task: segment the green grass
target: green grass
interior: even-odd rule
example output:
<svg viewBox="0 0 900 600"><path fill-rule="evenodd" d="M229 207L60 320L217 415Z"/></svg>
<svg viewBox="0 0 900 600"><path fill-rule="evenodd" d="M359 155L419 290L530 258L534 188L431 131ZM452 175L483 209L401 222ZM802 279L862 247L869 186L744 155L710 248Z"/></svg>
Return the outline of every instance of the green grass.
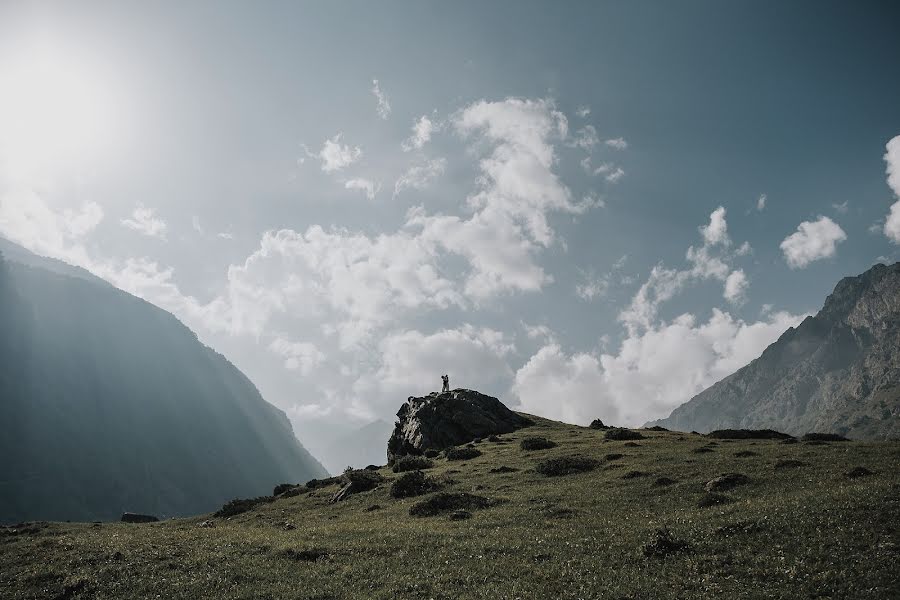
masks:
<svg viewBox="0 0 900 600"><path fill-rule="evenodd" d="M691 452L711 441L698 435L645 431L636 448L623 441L604 441L604 432L537 419L535 426L501 437L506 443L480 442L481 457L460 462L439 458L427 473L442 482L444 492L468 492L500 501L465 520L450 520L449 516L411 517L409 507L429 496L393 500L388 491L398 475L383 467L384 482L376 489L331 505L335 485L267 504L228 519L202 517L139 525L52 523L32 531L0 530L0 598L279 598L299 599L612 598L900 598L900 443L783 444L768 440L718 441L707 454ZM705 482L724 472L743 473L751 480L724 493L731 501L699 509ZM599 467L586 473L547 477L534 470L542 460L575 455L596 459ZM645 558L643 550L661 527L688 546L687 551ZM521 450L521 438L542 435L558 445L546 450ZM860 465L876 474L849 480L843 474ZM804 466L774 469L779 459L799 460ZM520 469L510 473L488 473L499 465ZM654 485L658 476L677 481L669 486ZM734 457L735 453L749 450L757 455ZM647 475L623 478L630 471ZM625 456L607 461L609 453ZM200 527L208 519L215 527Z"/></svg>

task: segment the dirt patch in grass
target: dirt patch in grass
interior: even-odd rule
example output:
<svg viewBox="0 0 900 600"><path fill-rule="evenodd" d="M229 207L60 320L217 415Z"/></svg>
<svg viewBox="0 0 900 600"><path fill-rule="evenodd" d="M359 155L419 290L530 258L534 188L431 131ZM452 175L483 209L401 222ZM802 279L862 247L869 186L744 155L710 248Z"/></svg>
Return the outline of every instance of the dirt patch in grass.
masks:
<svg viewBox="0 0 900 600"><path fill-rule="evenodd" d="M780 459L775 462L774 467L775 470L783 470L797 468L801 467L806 466L806 463L798 460L792 459Z"/></svg>
<svg viewBox="0 0 900 600"><path fill-rule="evenodd" d="M449 460L467 460L475 458L482 455L481 451L475 448L465 447L460 448L455 448L449 449L446 453L446 458Z"/></svg>
<svg viewBox="0 0 900 600"><path fill-rule="evenodd" d="M577 456L568 456L545 460L537 465L536 471L546 476L560 476L591 471L597 467L599 463L597 460L585 457Z"/></svg>
<svg viewBox="0 0 900 600"><path fill-rule="evenodd" d="M519 469L503 465L499 467L493 468L488 471L491 473L498 474L519 472Z"/></svg>
<svg viewBox="0 0 900 600"><path fill-rule="evenodd" d="M535 450L540 450L553 448L557 446L557 444L551 440L543 437L533 436L532 436L521 439L520 445L521 449L526 451Z"/></svg>
<svg viewBox="0 0 900 600"><path fill-rule="evenodd" d="M396 459L393 465L392 469L394 473L398 473L432 468L434 465L433 461L426 457L422 456L404 455Z"/></svg>
<svg viewBox="0 0 900 600"><path fill-rule="evenodd" d="M846 478L852 479L870 476L874 475L875 473L865 467L861 466L857 466L852 469L844 474Z"/></svg>
<svg viewBox="0 0 900 600"><path fill-rule="evenodd" d="M741 485L747 485L751 480L744 474L732 472L733 473L724 473L712 479L705 484L705 488L707 492L718 492L730 490Z"/></svg>
<svg viewBox="0 0 900 600"><path fill-rule="evenodd" d="M711 492L702 496L698 502L697 506L701 508L705 508L717 505L726 504L732 502L731 498L723 494Z"/></svg>
<svg viewBox="0 0 900 600"><path fill-rule="evenodd" d="M303 549L302 550L288 549L281 552L281 556L290 560L302 562L315 562L327 560L330 556L330 553L326 550L321 548Z"/></svg>
<svg viewBox="0 0 900 600"><path fill-rule="evenodd" d="M440 484L433 478L425 475L422 471L411 471L403 474L392 483L390 490L391 497L398 498L414 497L426 494L439 488Z"/></svg>
<svg viewBox="0 0 900 600"><path fill-rule="evenodd" d="M685 552L690 550L690 545L687 541L678 538L666 528L656 529L653 535L651 541L644 545L642 551L644 556L650 558L656 557L661 558L674 554Z"/></svg>
<svg viewBox="0 0 900 600"><path fill-rule="evenodd" d="M485 497L463 492L440 492L427 499L413 505L409 510L410 516L434 516L443 513L461 510L483 509L496 505L497 501Z"/></svg>
<svg viewBox="0 0 900 600"><path fill-rule="evenodd" d="M617 441L623 441L645 439L645 437L639 432L623 428L612 428L607 430L604 437L608 440Z"/></svg>

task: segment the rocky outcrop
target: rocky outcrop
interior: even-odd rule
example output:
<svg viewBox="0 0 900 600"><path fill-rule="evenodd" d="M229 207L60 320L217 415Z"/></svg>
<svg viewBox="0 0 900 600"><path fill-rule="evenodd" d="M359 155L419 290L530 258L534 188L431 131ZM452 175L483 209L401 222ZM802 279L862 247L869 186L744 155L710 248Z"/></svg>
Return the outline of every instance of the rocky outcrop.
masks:
<svg viewBox="0 0 900 600"><path fill-rule="evenodd" d="M857 439L900 439L900 262L890 266L878 264L861 275L842 279L816 316L807 318L796 328L790 328L757 359L696 396L656 423L673 429L706 432L717 429L756 429L769 428L795 435L811 432L831 432Z"/></svg>
<svg viewBox="0 0 900 600"><path fill-rule="evenodd" d="M399 419L388 442L387 457L390 465L398 456L423 454L428 450L440 450L497 434L508 433L532 424L531 420L510 410L496 398L472 390L459 389L449 392L432 394L422 397L410 397L397 413Z"/></svg>

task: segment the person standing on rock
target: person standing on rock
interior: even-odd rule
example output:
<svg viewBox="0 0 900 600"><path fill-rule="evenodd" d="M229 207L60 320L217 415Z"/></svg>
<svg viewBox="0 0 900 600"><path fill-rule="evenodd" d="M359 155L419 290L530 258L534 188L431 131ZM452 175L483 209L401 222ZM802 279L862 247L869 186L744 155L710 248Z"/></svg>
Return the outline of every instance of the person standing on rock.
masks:
<svg viewBox="0 0 900 600"><path fill-rule="evenodd" d="M441 378L443 383L442 388L442 393L451 391L450 390L449 385L449 378L447 374L445 374L441 376Z"/></svg>

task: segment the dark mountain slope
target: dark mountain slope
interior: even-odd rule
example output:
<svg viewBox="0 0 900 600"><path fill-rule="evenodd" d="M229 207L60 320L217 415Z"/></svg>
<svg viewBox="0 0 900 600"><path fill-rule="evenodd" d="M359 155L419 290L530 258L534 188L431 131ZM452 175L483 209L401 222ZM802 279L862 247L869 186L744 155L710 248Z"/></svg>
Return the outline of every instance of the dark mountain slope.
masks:
<svg viewBox="0 0 900 600"><path fill-rule="evenodd" d="M267 494L275 484L325 475L324 469L298 442L285 415L262 398L252 383L222 356L200 343L195 334L169 313L109 285L8 260L0 268L0 421L4 430L0 440L0 522L34 519L100 520L116 518L124 511L147 512L161 516L186 515L209 511L232 497Z"/></svg>
<svg viewBox="0 0 900 600"><path fill-rule="evenodd" d="M900 439L900 262L890 266L877 265L861 275L842 279L816 316L807 318L796 328L789 329L756 360L696 396L656 424L675 429L705 431L722 428L772 428L795 434L813 431L830 431L861 439Z"/></svg>

